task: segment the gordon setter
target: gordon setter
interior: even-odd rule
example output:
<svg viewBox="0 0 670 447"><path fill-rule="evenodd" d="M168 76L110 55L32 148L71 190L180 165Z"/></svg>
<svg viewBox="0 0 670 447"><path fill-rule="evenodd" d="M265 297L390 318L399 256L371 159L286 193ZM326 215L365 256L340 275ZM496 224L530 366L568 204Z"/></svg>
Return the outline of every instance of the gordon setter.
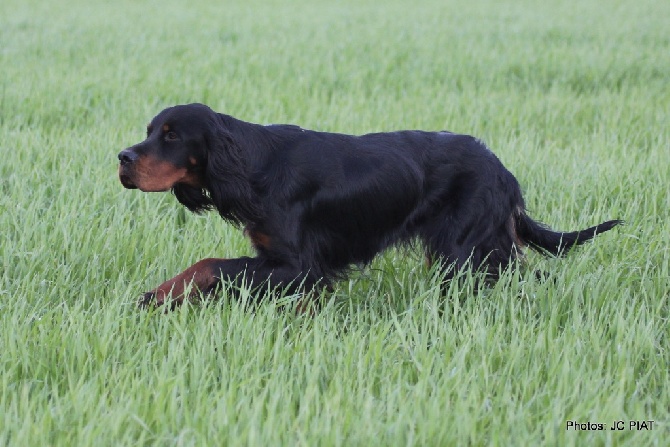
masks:
<svg viewBox="0 0 670 447"><path fill-rule="evenodd" d="M222 218L244 228L258 255L233 259L205 258L143 296L141 304L161 306L171 295L174 306L199 293L210 293L223 281L255 290L280 288L294 294L329 285L355 265L365 265L384 249L393 245L422 242L429 263L439 262L447 280L462 268L478 269L494 280L527 246L543 253L558 255L621 223L615 219L581 231L555 232L531 219L526 213L518 181L483 143L473 137L449 132L401 131L358 136L314 131L291 125L257 125L215 112L201 103L166 108L149 123L145 141L119 152L119 178L124 187L149 192L172 190L178 201L195 213L216 209Z"/></svg>

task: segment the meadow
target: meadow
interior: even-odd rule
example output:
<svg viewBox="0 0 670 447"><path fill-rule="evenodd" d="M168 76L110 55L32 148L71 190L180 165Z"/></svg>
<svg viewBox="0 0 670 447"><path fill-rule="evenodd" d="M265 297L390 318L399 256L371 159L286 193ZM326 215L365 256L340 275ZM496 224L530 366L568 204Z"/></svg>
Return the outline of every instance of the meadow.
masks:
<svg viewBox="0 0 670 447"><path fill-rule="evenodd" d="M241 2L178 1L114 2L3 0L0 10L0 446L231 445L347 446L396 445L669 445L670 405L670 2L656 0L480 1L249 1ZM522 184L530 215L558 229L574 231L614 217L628 222L559 260L529 254L523 265L505 272L498 284L477 292L475 275L467 274L441 289L439 275L427 268L420 252L392 249L321 297L322 309L313 316L290 311L296 297L267 298L253 310L224 293L218 300L165 313L137 310L138 296L202 258L250 255L253 251L241 231L222 222L215 214L192 216L170 195L123 190L117 178L117 152L143 139L147 122L165 106L199 101L244 120L261 123L292 123L317 130L356 133L401 129L447 130L475 135L487 143ZM568 422L604 424L604 430L567 430ZM654 421L651 430L630 429L629 421ZM609 430L614 421L625 421L625 430ZM546 271L546 279L535 278L534 270Z"/></svg>

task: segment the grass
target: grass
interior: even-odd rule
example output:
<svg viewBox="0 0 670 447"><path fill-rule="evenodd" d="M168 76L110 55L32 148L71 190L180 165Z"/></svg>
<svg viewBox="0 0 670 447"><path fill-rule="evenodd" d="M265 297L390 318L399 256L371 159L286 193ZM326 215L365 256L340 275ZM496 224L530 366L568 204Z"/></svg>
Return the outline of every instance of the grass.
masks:
<svg viewBox="0 0 670 447"><path fill-rule="evenodd" d="M226 5L212 2L47 2L7 0L0 5L0 381L0 445L666 445L670 429L669 220L670 74L669 3L651 0L569 1L540 5L535 2L384 2L313 2L247 1ZM324 298L324 309L313 317L297 316L270 299L252 312L225 297L201 307L187 306L169 314L138 311L134 304L139 295L202 257L249 255L252 250L241 234L213 215L198 217L186 213L170 195L123 191L116 177L116 153L141 139L145 123L164 106L197 101L251 122L293 122L320 130L358 133L404 128L443 129L474 134L485 140L522 183L531 215L560 229L579 229L610 218L623 218L629 223L560 260L528 256L528 268L506 272L498 284L476 295L471 274L440 292L438 278L424 267L420 254L391 250ZM625 431L566 431L567 420L606 424L626 420ZM629 420L655 420L652 431L627 430ZM538 282L528 271L547 270L550 279Z"/></svg>

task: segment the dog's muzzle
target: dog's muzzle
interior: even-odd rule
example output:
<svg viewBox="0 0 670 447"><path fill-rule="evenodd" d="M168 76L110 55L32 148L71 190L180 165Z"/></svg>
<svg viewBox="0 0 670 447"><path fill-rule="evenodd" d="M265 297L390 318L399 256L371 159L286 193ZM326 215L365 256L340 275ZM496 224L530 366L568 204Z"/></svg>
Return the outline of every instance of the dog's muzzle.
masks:
<svg viewBox="0 0 670 447"><path fill-rule="evenodd" d="M125 149L118 154L119 163L119 179L121 183L125 188L130 189L136 189L137 187L131 180L132 176L131 173L132 167L134 163L139 157L136 152L130 149Z"/></svg>

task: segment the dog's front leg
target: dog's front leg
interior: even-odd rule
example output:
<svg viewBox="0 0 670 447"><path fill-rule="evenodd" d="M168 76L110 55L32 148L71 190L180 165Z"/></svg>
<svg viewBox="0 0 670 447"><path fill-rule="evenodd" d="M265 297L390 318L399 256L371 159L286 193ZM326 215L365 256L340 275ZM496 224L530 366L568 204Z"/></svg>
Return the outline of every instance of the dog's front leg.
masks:
<svg viewBox="0 0 670 447"><path fill-rule="evenodd" d="M171 297L170 303L173 308L181 304L185 300L196 296L200 293L207 293L213 290L221 281L231 282L236 286L243 286L252 289L254 293L281 288L290 293L312 290L319 280L309 275L309 270L305 272L291 264L259 257L255 258L242 257L233 259L225 259L209 258L201 260L175 277L165 282L153 290L145 294L138 304L142 307L152 305L156 307L166 304L168 298ZM258 287L262 285L267 287Z"/></svg>
<svg viewBox="0 0 670 447"><path fill-rule="evenodd" d="M138 303L142 307L153 305L157 307L163 305L170 296L172 307L182 304L184 300L193 297L200 293L205 293L213 289L220 281L221 271L226 269L226 264L230 262L226 259L214 258L206 258L196 263L175 277L166 281L151 291L144 294Z"/></svg>

